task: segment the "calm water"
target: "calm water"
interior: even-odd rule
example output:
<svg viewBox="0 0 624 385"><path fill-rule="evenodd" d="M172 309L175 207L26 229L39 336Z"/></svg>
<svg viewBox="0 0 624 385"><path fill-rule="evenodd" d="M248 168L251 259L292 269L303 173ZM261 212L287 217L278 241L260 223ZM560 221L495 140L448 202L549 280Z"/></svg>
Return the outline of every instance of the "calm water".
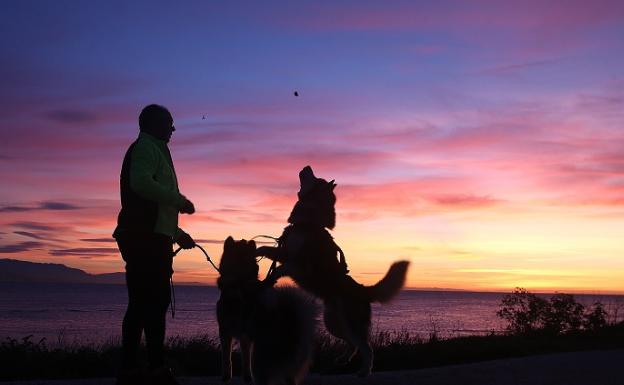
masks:
<svg viewBox="0 0 624 385"><path fill-rule="evenodd" d="M99 342L118 339L127 299L125 287L116 285L26 284L14 284L0 283L0 338L9 337L20 338L31 334L37 339L45 337L50 342ZM491 330L500 330L506 325L494 315L504 294L497 293L411 291L406 290L390 305L373 305L373 330L400 331L405 330L426 336L434 330L444 336L486 333ZM217 335L215 305L219 294L217 288L193 286L176 286L177 311L175 320L168 315L167 335L188 337L202 334ZM599 300L613 308L624 304L624 296L582 295L576 299L587 305Z"/></svg>

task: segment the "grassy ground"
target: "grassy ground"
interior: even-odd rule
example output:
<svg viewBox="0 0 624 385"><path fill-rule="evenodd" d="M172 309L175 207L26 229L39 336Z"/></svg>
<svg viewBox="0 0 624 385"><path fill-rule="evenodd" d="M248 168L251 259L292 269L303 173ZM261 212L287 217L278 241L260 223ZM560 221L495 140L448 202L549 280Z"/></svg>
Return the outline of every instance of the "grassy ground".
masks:
<svg viewBox="0 0 624 385"><path fill-rule="evenodd" d="M511 357L517 357L544 353L585 350L624 348L624 322L595 332L585 332L556 336L541 335L521 336L494 335L440 339L433 335L425 339L406 333L378 333L372 337L375 353L375 371L406 370ZM0 343L0 380L113 377L118 360L120 348L116 343L84 346L75 344L51 347L44 341L33 341L27 337L21 340L7 339ZM192 338L170 338L167 345L168 362L179 376L214 376L220 373L220 356L218 342L205 336L199 336ZM345 346L328 336L320 336L317 342L317 349L311 371L323 374L336 374L354 371L358 364L357 359L347 367L337 367L333 360L344 351ZM234 363L238 366L239 358L234 356Z"/></svg>

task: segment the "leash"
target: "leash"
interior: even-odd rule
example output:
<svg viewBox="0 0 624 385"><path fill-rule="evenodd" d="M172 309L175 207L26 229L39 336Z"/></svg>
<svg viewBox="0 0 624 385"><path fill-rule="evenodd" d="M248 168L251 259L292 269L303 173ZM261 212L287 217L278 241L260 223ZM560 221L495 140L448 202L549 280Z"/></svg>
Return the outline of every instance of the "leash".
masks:
<svg viewBox="0 0 624 385"><path fill-rule="evenodd" d="M276 242L280 241L279 240L279 238L277 237L266 235L257 235L252 238L251 239L251 240L255 240L257 238L265 238L274 240Z"/></svg>
<svg viewBox="0 0 624 385"><path fill-rule="evenodd" d="M172 319L176 318L175 317L176 301L174 284L173 283L173 273L170 278L171 292L171 297L170 295L171 301L171 311Z"/></svg>
<svg viewBox="0 0 624 385"><path fill-rule="evenodd" d="M220 272L220 271L218 267L213 262L208 254L202 246L196 243L195 244L194 248L195 247L199 248L203 253L205 255L206 259L219 274ZM178 247L178 249L173 253L173 257L174 257L183 249L182 247Z"/></svg>
<svg viewBox="0 0 624 385"><path fill-rule="evenodd" d="M172 318L175 318L176 299L175 294L175 290L173 280L173 274L170 278L171 290L171 310ZM220 275L220 271L219 269L212 260L209 255L201 245L195 243L195 247L200 249L204 255L206 259ZM277 244L279 242L279 238L267 235L258 235L250 239L262 238L271 239ZM266 276L268 277L275 268L277 262L273 261ZM173 258L184 248L178 247L173 253Z"/></svg>
<svg viewBox="0 0 624 385"><path fill-rule="evenodd" d="M171 290L171 310L172 318L175 318L176 299L175 294L175 290L173 280L173 273L170 278ZM201 245L195 243L195 247L199 248L205 256L207 260L218 273L220 273L219 269L212 260L209 255ZM178 247L173 253L173 258L184 248Z"/></svg>
<svg viewBox="0 0 624 385"><path fill-rule="evenodd" d="M251 238L251 240L255 240L257 238L262 238L271 239L275 241L275 245L278 245L279 243L280 238L267 235L258 235ZM271 274L275 269L277 265L277 261L273 260L271 264L265 278L265 281ZM258 260L260 260L264 259L264 257L262 257Z"/></svg>

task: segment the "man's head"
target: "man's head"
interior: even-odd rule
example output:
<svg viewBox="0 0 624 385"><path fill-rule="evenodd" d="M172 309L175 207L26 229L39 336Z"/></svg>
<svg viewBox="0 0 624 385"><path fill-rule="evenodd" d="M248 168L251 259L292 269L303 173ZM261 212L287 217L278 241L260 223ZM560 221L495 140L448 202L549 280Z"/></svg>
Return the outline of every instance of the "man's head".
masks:
<svg viewBox="0 0 624 385"><path fill-rule="evenodd" d="M139 116L139 124L140 130L167 142L170 140L172 134L175 129L172 116L166 108L160 105L152 104L145 107L141 112Z"/></svg>

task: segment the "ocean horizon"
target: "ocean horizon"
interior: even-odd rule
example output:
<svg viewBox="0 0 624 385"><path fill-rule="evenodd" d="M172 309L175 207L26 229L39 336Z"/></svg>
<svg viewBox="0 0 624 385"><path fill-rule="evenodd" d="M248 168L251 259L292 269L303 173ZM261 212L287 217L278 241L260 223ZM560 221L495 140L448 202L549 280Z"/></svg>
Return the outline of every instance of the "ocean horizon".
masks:
<svg viewBox="0 0 624 385"><path fill-rule="evenodd" d="M12 338L19 339L29 336L34 341L45 339L47 344L81 344L115 342L119 341L123 316L127 305L126 289L123 285L27 283L0 283L0 289L3 294L0 300L0 338ZM506 293L492 292L403 290L391 304L385 305L373 304L372 332L406 332L426 338L434 333L443 338L468 335L480 335L503 331L506 323L495 315L501 300ZM216 305L219 295L218 289L212 286L175 285L176 307L175 319L167 315L167 337L177 337L188 338L200 335L217 337ZM581 294L575 296L577 300L587 306L599 301L615 312L624 305L624 295L595 295Z"/></svg>

